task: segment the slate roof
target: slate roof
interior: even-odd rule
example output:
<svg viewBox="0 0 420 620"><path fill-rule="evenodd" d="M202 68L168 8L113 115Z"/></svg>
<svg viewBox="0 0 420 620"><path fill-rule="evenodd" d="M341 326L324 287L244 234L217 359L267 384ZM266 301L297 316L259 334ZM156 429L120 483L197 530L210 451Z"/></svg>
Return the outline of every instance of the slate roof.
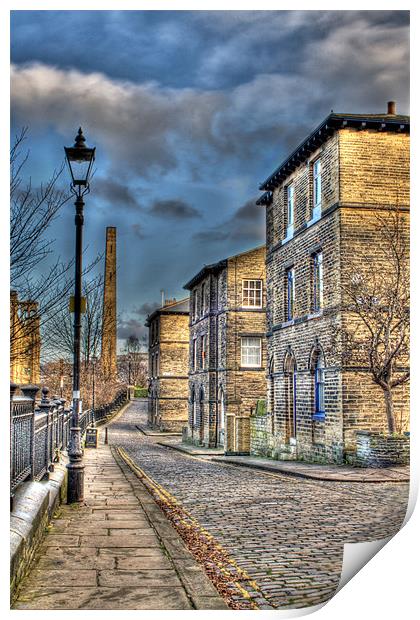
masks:
<svg viewBox="0 0 420 620"><path fill-rule="evenodd" d="M410 127L410 117L405 115L377 114L356 114L332 113L323 120L309 136L305 138L293 152L274 171L260 186L260 190L265 190L265 193L258 199L257 204L267 204L267 201L271 200L270 192L276 187L283 182L286 177L296 168L331 135L337 130L349 127L360 129L373 129L379 131L391 131L409 133Z"/></svg>

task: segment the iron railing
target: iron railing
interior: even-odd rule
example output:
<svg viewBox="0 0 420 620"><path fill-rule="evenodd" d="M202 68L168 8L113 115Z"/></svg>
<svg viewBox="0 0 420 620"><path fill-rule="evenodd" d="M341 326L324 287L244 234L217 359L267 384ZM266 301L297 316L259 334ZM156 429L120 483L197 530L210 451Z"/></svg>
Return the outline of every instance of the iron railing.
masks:
<svg viewBox="0 0 420 620"><path fill-rule="evenodd" d="M39 389L35 386L21 386L24 396L13 395L18 386L11 384L10 403L10 458L11 494L15 491L20 484L26 480L41 480L48 472L53 470L53 464L59 460L60 452L67 449L72 409L65 409L65 399L48 399L48 389L43 387L41 400L37 406L34 398ZM83 411L79 417L82 437L88 426L95 422L104 420L120 408L128 399L128 394L126 389L119 392L111 403L100 407L94 410L90 409Z"/></svg>

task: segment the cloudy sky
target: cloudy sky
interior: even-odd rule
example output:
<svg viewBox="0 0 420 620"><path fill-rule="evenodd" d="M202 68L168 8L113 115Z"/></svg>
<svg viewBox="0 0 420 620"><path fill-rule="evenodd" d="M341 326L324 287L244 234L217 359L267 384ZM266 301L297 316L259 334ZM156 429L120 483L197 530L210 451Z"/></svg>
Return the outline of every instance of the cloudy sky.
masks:
<svg viewBox="0 0 420 620"><path fill-rule="evenodd" d="M45 180L63 159L63 146L72 144L77 128L82 125L88 144L97 146L96 171L86 203L85 218L86 259L103 251L106 226L117 226L119 339L144 332L144 319L159 301L161 288L168 297L184 297L183 284L206 264L247 249L264 242L264 209L255 205L259 185L297 144L330 112L385 113L387 100L396 100L398 112L409 113L409 12L365 11L186 12L182 11L14 11L11 18L11 85L12 137L24 126L29 126L30 157L25 170L35 184ZM74 243L73 207L68 203L51 229L56 251L64 258L72 256Z"/></svg>

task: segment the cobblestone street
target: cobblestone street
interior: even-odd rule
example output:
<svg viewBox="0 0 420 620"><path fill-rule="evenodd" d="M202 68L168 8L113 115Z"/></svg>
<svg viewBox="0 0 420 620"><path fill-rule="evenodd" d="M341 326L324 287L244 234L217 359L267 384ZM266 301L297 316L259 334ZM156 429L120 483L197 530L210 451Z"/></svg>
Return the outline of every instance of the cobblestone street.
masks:
<svg viewBox="0 0 420 620"><path fill-rule="evenodd" d="M111 445L122 447L140 468L174 497L217 541L246 573L258 584L268 607L299 607L317 604L331 597L339 583L344 543L370 541L390 536L399 529L404 518L408 495L408 483L392 483L322 482L263 472L188 456L157 444L159 437L144 436L135 426L146 422L146 401L133 401L123 415L110 425L109 440Z"/></svg>

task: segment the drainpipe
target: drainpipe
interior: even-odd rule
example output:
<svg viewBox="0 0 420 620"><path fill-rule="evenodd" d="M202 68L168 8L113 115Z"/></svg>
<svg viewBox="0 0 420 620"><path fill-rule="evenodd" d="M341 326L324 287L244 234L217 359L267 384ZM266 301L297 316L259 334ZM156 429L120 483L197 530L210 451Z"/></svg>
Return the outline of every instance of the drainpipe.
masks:
<svg viewBox="0 0 420 620"><path fill-rule="evenodd" d="M215 448L218 444L219 418L219 406L218 397L219 393L218 376L218 340L219 324L218 320L219 316L218 312L219 290L219 280L218 275L212 277L216 277L216 298L217 302L216 313L216 362L215 366L216 392L216 397L215 401L216 407L216 425Z"/></svg>

